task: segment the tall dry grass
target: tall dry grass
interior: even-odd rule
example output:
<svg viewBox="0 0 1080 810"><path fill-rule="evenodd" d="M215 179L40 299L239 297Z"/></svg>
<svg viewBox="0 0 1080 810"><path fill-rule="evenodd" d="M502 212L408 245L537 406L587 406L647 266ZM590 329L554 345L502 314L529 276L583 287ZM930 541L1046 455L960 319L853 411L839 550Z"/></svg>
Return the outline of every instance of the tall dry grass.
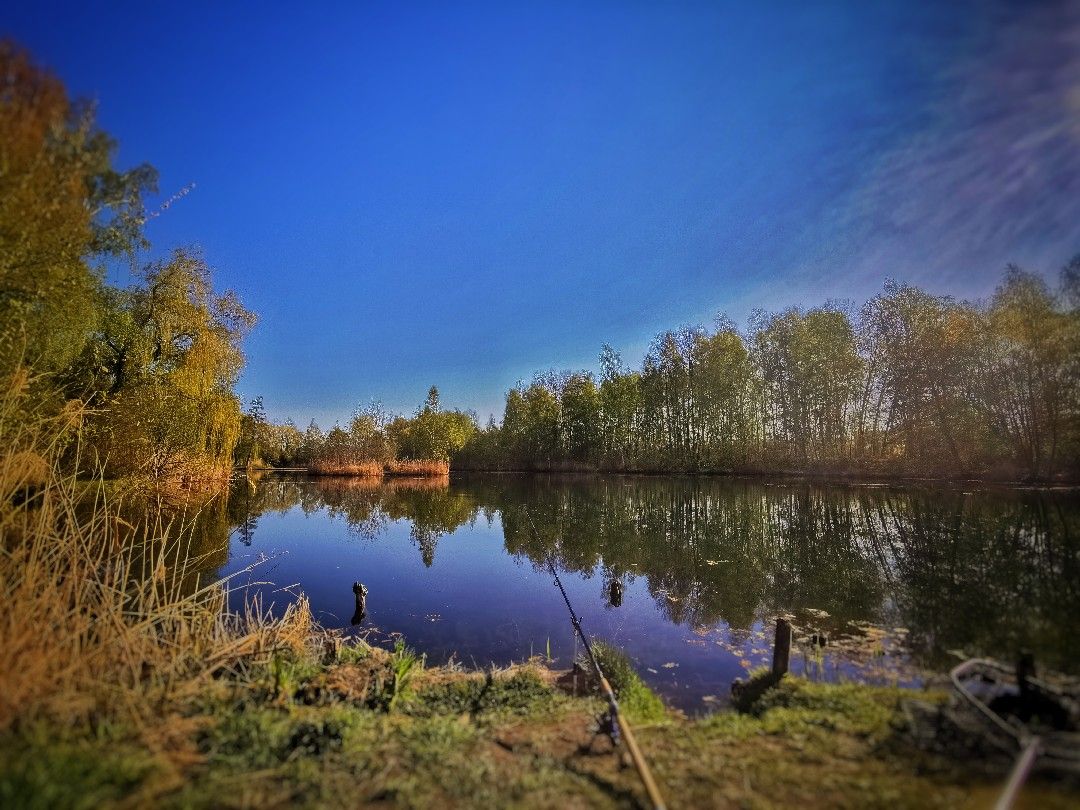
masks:
<svg viewBox="0 0 1080 810"><path fill-rule="evenodd" d="M386 463L386 474L393 476L408 476L431 477L448 476L450 471L449 462L433 460L394 460Z"/></svg>
<svg viewBox="0 0 1080 810"><path fill-rule="evenodd" d="M338 476L379 477L383 476L383 464L377 461L359 462L343 462L328 460L312 461L308 466L307 470L309 474L317 475Z"/></svg>
<svg viewBox="0 0 1080 810"><path fill-rule="evenodd" d="M44 722L53 727L95 727L102 722L122 725L140 738L149 749L181 759L195 756L183 718L185 705L220 674L265 659L282 648L299 651L313 642L313 625L307 601L301 599L279 620L272 620L255 605L239 617L226 612L228 582L220 581L192 587L190 574L198 562L187 557L184 527L168 527L159 518L137 527L125 522L103 479L81 480L63 470L61 459L77 455L81 410L73 405L52 416L27 407L27 378L16 376L0 392L0 606L0 734Z"/></svg>
<svg viewBox="0 0 1080 810"><path fill-rule="evenodd" d="M440 477L449 475L449 462L433 460L391 460L384 463L379 461L359 461L349 462L329 460L316 460L309 464L307 470L309 474L327 476L348 476L377 478L383 476Z"/></svg>

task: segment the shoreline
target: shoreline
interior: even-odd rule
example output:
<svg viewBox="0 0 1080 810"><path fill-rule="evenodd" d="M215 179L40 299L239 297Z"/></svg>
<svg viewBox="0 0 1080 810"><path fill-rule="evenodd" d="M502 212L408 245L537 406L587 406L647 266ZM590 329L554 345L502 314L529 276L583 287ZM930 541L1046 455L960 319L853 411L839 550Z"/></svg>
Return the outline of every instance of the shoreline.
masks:
<svg viewBox="0 0 1080 810"><path fill-rule="evenodd" d="M923 485L976 486L989 489L997 489L1063 492L1080 492L1080 480L1055 482L1035 482L1002 478L951 476L929 476L872 474L856 472L830 472L787 470L779 471L676 471L599 469L593 470L561 470L556 468L528 469L503 469L451 468L451 475L481 474L486 475L530 475L578 477L599 476L653 478L669 477L744 481L761 480L791 481L797 483L844 484L855 486L888 486L907 487Z"/></svg>
<svg viewBox="0 0 1080 810"><path fill-rule="evenodd" d="M529 469L481 468L456 468L451 466L448 475L452 478L472 476L500 476L568 478L611 477L644 478L677 478L738 481L777 481L829 485L845 485L859 487L889 487L906 488L936 486L952 488L971 487L990 491L997 490L1060 493L1080 493L1080 480L1037 482L1003 478L982 477L872 474L856 472L831 472L790 470L765 472L751 471L728 472L720 471L679 471L545 468ZM249 469L255 472L297 474L315 477L357 477L347 473L314 472L302 467L262 467ZM246 473L245 468L236 468L235 473ZM385 478L396 476L386 473Z"/></svg>

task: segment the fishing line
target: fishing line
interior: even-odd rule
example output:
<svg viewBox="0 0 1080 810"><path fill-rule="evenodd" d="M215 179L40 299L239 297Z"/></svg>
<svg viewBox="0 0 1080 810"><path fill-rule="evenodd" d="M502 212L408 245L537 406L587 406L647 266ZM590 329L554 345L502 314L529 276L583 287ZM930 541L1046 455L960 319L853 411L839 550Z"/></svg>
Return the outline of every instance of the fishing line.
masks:
<svg viewBox="0 0 1080 810"><path fill-rule="evenodd" d="M579 636L596 675L609 707L607 718L609 722L608 732L616 745L620 739L625 741L628 752L655 810L665 810L665 803L641 750L638 745L630 725L621 714L615 693L605 676L595 655L592 646L583 631L580 618L575 612L555 566L554 551L549 558L549 568L568 610L576 633L575 642ZM523 507L535 540L539 543L540 538L527 507Z"/></svg>

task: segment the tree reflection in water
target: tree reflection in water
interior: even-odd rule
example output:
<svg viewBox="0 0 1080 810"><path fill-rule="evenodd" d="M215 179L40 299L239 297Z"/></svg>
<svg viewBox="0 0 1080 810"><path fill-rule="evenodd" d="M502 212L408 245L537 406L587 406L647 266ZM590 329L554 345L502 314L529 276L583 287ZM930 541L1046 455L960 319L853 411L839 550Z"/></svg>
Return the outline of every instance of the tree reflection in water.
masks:
<svg viewBox="0 0 1080 810"><path fill-rule="evenodd" d="M440 539L475 521L501 522L505 551L543 571L552 558L561 570L600 578L603 602L616 610L623 602L623 588L643 578L649 595L670 622L706 629L722 622L749 635L761 618L783 612L815 611L822 631L839 636L857 621L907 628L908 648L919 662L937 668L948 665L950 651L1011 656L1021 646L1031 647L1047 665L1076 671L1079 655L1070 648L1071 629L1080 619L1080 500L1075 495L999 490L970 493L948 488L897 488L701 478L509 476L473 476L450 484L446 479L267 478L252 487L242 483L228 500L228 519L249 542L258 515L298 507L308 514L321 510L344 521L360 538L377 539L390 522L406 520L425 566L432 566Z"/></svg>

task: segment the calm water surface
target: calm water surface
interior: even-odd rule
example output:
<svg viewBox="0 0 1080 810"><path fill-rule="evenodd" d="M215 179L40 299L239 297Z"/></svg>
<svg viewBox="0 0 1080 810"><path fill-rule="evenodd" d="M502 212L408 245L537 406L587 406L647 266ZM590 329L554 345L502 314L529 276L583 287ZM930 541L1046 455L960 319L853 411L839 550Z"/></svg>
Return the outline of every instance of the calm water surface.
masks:
<svg viewBox="0 0 1080 810"><path fill-rule="evenodd" d="M581 652L547 566L553 560L588 633L624 648L648 682L674 705L695 712L727 699L731 681L769 660L774 616L790 614L800 637L823 632L830 640L823 653L804 643L794 657L794 667L819 677L916 684L920 670L946 670L957 654L985 654L1011 659L1021 647L1031 648L1044 664L1074 672L1080 667L1073 631L1080 622L1080 498L1071 494L818 485L696 478L492 476L447 481L277 477L237 486L205 542L221 544L211 563L220 576L240 571L263 558L265 562L235 580L234 607L255 594L279 612L302 590L322 625L365 633L376 643L390 643L397 633L436 664L455 659L469 666L501 665L543 654L565 667ZM352 627L354 580L369 587L368 614L360 627Z"/></svg>

